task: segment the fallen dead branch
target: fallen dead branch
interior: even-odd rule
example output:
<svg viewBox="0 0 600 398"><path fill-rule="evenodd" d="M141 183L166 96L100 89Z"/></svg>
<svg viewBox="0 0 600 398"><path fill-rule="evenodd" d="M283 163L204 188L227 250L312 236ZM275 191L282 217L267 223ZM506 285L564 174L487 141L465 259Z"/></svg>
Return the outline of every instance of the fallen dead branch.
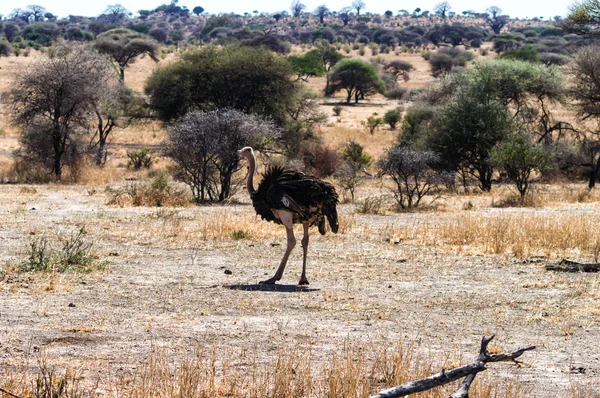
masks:
<svg viewBox="0 0 600 398"><path fill-rule="evenodd" d="M481 343L479 356L475 362L447 371L443 370L439 373L423 379L406 383L380 392L370 398L394 398L401 397L427 390L450 383L463 377L465 378L460 388L451 398L467 398L470 386L479 372L486 370L486 363L493 362L511 361L517 364L522 363L515 358L520 357L524 352L532 350L536 348L535 346L530 346L519 349L511 353L490 354L487 350L488 345L495 336L495 334L488 338L483 337Z"/></svg>
<svg viewBox="0 0 600 398"><path fill-rule="evenodd" d="M5 394L11 396L9 397L17 398L21 398L21 397L11 392L0 387L0 392L1 396Z"/></svg>
<svg viewBox="0 0 600 398"><path fill-rule="evenodd" d="M552 264L546 265L545 269L548 271L569 272L600 272L600 263L581 263L570 260L564 259L557 264Z"/></svg>

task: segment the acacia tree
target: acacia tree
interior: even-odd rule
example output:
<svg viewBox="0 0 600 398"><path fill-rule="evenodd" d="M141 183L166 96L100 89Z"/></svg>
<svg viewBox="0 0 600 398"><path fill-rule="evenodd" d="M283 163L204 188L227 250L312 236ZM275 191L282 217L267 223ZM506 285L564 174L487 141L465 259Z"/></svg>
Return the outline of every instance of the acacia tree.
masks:
<svg viewBox="0 0 600 398"><path fill-rule="evenodd" d="M367 96L379 93L385 93L386 88L383 80L379 77L375 68L370 64L361 60L351 59L346 59L339 62L331 71L328 75L330 83L326 94L330 95L342 89L346 90L347 94L347 102L348 104L354 96L355 103Z"/></svg>
<svg viewBox="0 0 600 398"><path fill-rule="evenodd" d="M98 35L94 47L101 53L106 54L111 58L119 72L121 82L124 83L125 73L125 68L137 57L143 54L149 55L154 61L158 62L157 54L158 48L158 43L148 35L123 28L116 28Z"/></svg>
<svg viewBox="0 0 600 398"><path fill-rule="evenodd" d="M384 65L384 72L391 74L396 83L401 77L405 83L409 80L410 76L409 74L414 68L412 64L406 61L398 60L394 60L389 62Z"/></svg>
<svg viewBox="0 0 600 398"><path fill-rule="evenodd" d="M28 141L35 146L25 147L23 150L33 152L34 156L46 163L59 181L62 175L63 156L72 144L77 135L85 130L89 124L94 105L104 98L112 73L106 59L91 51L85 45L61 45L53 56L45 55L40 56L32 68L28 68L16 78L10 101L15 123L30 132L35 132L37 139ZM36 143L46 148L43 153L35 147Z"/></svg>
<svg viewBox="0 0 600 398"><path fill-rule="evenodd" d="M232 193L232 175L238 169L239 161L238 150L245 146L251 145L260 150L277 138L278 132L273 123L259 116L248 114L232 109L220 109L207 112L201 111L194 111L190 112L180 119L168 130L164 144L165 152L175 163L175 177L189 185L197 202L212 201L222 201L230 197Z"/></svg>

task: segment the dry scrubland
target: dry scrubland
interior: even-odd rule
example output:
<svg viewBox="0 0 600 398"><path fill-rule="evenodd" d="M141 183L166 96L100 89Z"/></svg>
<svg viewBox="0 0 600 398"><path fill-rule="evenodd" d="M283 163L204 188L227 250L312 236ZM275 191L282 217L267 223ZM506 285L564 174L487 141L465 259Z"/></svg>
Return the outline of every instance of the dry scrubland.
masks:
<svg viewBox="0 0 600 398"><path fill-rule="evenodd" d="M447 195L418 213L394 213L386 180L367 179L357 193L359 203L369 198L370 205L340 204L341 222L339 235L312 236L309 254L309 288L297 288L302 252L297 246L280 285L266 288L255 283L273 273L285 246L283 227L257 220L248 197L241 191L230 206L195 206L167 208L110 205L117 193L151 178L147 173L126 170L126 150L142 146L156 148L164 136L159 124L144 124L113 135L108 166L105 170L85 169L78 184L4 185L0 191L0 264L0 387L25 396L60 380L81 395L149 397L155 396L207 396L295 397L299 396L364 397L380 389L474 360L481 336L496 333L493 350L507 352L524 345L537 344L538 350L525 354L526 367L494 363L476 379L475 397L598 397L600 370L599 331L600 311L599 276L592 274L566 274L545 272L544 265L566 257L591 263L600 257L600 193L585 194L585 184L538 185L534 193L535 208L501 207L513 193L508 186L495 186L492 194L468 193ZM332 116L323 130L324 140L334 147L353 137L370 153L378 157L395 139L395 133L382 128L371 137L359 124L369 115L397 107L396 103L377 97L358 106L344 107L341 117ZM17 266L27 260L33 245L46 241L49 250L59 250L66 241L71 241L84 226L83 242L93 243L93 272L20 273ZM17 134L0 115L0 165L4 174L11 166L10 152L18 146ZM30 58L0 59L0 91L8 90L11 78ZM127 83L138 91L154 65L144 58L127 70ZM416 87L431 80L426 63L417 55L402 55L417 67L408 84ZM422 397L447 397L456 385L418 395ZM332 115L330 104L322 107Z"/></svg>

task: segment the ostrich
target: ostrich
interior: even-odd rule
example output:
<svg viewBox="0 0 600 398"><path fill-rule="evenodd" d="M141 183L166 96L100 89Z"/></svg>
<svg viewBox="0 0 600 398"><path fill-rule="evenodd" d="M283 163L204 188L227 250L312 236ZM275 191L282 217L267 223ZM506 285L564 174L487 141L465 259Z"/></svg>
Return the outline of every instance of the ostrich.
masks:
<svg viewBox="0 0 600 398"><path fill-rule="evenodd" d="M338 221L336 207L338 196L332 185L313 176L307 175L295 170L289 170L276 166L268 168L257 190L254 189L253 178L256 167L256 161L252 147L246 147L238 151L241 157L245 157L249 164L249 169L247 183L247 189L251 196L253 206L262 219L284 225L287 233L287 247L285 253L275 274L272 278L259 282L261 284L273 284L281 279L289 256L296 243L293 231L293 223L299 223L303 225L304 235L302 240L303 254L303 261L302 272L299 285L309 285L306 275L306 263L309 240L309 227L316 224L321 235L326 234L325 217L328 219L332 232L337 233L338 229Z"/></svg>

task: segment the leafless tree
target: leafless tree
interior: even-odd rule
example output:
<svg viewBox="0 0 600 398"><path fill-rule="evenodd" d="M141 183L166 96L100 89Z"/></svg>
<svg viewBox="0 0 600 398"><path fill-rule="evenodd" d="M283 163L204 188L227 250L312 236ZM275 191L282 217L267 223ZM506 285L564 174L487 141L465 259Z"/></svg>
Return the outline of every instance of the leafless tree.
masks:
<svg viewBox="0 0 600 398"><path fill-rule="evenodd" d="M388 148L387 155L379 160L378 165L384 174L390 175L396 186L394 192L397 202L401 209L408 210L418 206L422 199L427 195L438 191L441 186L452 182L455 178L455 174L441 171L437 168L441 158L435 153L430 151L414 151L404 147Z"/></svg>
<svg viewBox="0 0 600 398"><path fill-rule="evenodd" d="M364 1L362 0L354 0L352 4L352 8L356 10L358 16L359 14L360 16L360 11L366 7L366 5Z"/></svg>
<svg viewBox="0 0 600 398"><path fill-rule="evenodd" d="M300 2L300 0L293 0L290 9L292 13L292 14L295 18L299 18L301 16L302 12L306 7L305 5Z"/></svg>
<svg viewBox="0 0 600 398"><path fill-rule="evenodd" d="M488 15L486 19L487 24L491 27L495 34L499 34L503 27L508 23L510 19L508 15L501 15L502 11L501 7L494 6L490 6L486 11Z"/></svg>
<svg viewBox="0 0 600 398"><path fill-rule="evenodd" d="M44 20L44 15L46 14L46 10L44 7L37 5L29 5L26 10L26 11L31 13L31 16L34 22L39 22Z"/></svg>
<svg viewBox="0 0 600 398"><path fill-rule="evenodd" d="M230 197L232 193L232 175L238 169L239 157L237 150L248 145L260 148L271 142L276 138L278 131L272 122L255 115L248 114L232 109L225 109L207 112L201 111L193 111L188 113L169 129L164 143L165 153L175 161L175 177L186 183L192 189L192 193L198 202L211 201L222 201Z"/></svg>
<svg viewBox="0 0 600 398"><path fill-rule="evenodd" d="M319 5L314 12L315 15L319 17L319 20L322 25L324 22L324 17L330 14L330 10L324 5Z"/></svg>
<svg viewBox="0 0 600 398"><path fill-rule="evenodd" d="M451 7L448 1L444 1L435 5L433 10L435 14L439 15L441 18L445 19L448 13L451 9Z"/></svg>
<svg viewBox="0 0 600 398"><path fill-rule="evenodd" d="M130 13L123 5L119 4L115 4L113 5L109 5L106 9L102 15L108 23L117 24L123 21Z"/></svg>
<svg viewBox="0 0 600 398"><path fill-rule="evenodd" d="M36 133L37 139L29 141L34 147L23 148L35 152L39 150L35 145L43 142L48 150L39 154L59 181L62 175L63 157L72 145L78 133L82 133L87 130L94 107L107 93L107 85L113 74L105 58L93 52L89 48L82 45L60 45L52 56L46 54L39 57L32 65L17 76L11 96L11 104L14 123L28 131Z"/></svg>

